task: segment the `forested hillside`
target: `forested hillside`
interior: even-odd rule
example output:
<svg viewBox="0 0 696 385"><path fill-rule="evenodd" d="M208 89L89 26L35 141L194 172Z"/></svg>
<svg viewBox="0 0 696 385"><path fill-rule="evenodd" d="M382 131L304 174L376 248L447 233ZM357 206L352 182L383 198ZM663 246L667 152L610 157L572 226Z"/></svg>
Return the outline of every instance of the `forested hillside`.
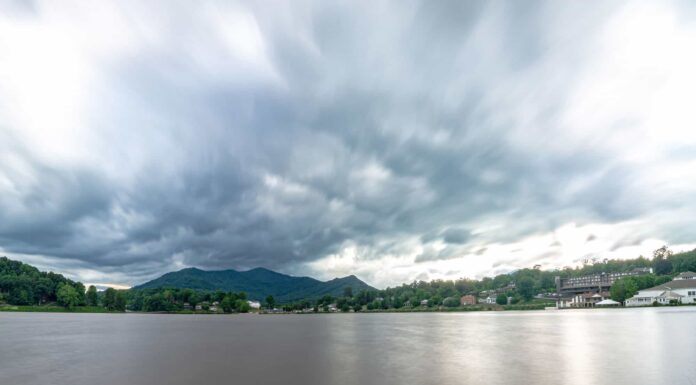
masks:
<svg viewBox="0 0 696 385"><path fill-rule="evenodd" d="M261 300L271 295L279 302L284 303L302 300L314 300L326 295L339 296L347 286L357 293L362 290L375 290L354 276L339 278L324 282L310 277L296 277L283 274L262 268L258 268L246 271L227 270L217 271L206 271L195 268L188 268L179 271L168 273L156 279L133 288L134 290L164 288L190 289L207 291L244 292L250 299Z"/></svg>
<svg viewBox="0 0 696 385"><path fill-rule="evenodd" d="M58 293L62 286L68 286L76 292L78 297L77 302L84 304L85 300L85 288L82 283L72 281L66 278L62 275L51 272L42 272L30 265L18 261L14 261L4 257L0 257L0 301L18 305L36 305L54 302L58 300Z"/></svg>

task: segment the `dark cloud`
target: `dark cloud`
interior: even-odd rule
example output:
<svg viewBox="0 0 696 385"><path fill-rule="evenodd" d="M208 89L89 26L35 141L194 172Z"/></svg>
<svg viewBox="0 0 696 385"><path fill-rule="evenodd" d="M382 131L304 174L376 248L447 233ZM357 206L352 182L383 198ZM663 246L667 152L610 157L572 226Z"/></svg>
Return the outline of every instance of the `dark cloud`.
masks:
<svg viewBox="0 0 696 385"><path fill-rule="evenodd" d="M413 239L423 247L415 262L448 260L472 253L484 259L489 243L506 243L549 232L567 223L616 223L650 214L650 199L641 183L642 169L598 144L604 133L583 137L564 136L564 116L575 80L549 78L548 68L556 68L558 77L580 73L596 46L587 34L607 22L615 10L609 6L576 10L589 17L571 15L553 3L406 2L398 7L319 2L310 6L224 5L205 7L168 6L161 14L148 6L117 7L131 41L101 52L93 41L82 46L96 68L86 115L81 120L97 145L78 148L77 161L47 157L29 139L13 137L22 127L1 127L5 163L0 171L0 246L5 252L50 257L56 267L77 266L116 275L128 285L181 266L209 268L250 268L260 266L290 271L298 266L339 252L346 243L361 245L361 261L413 253ZM38 3L32 7L37 22L51 10ZM522 262L550 261L555 254L549 252ZM502 255L493 268L516 264ZM497 225L482 233L474 232L482 223ZM678 238L686 241L693 234L683 229ZM444 241L444 248L433 248L431 243Z"/></svg>

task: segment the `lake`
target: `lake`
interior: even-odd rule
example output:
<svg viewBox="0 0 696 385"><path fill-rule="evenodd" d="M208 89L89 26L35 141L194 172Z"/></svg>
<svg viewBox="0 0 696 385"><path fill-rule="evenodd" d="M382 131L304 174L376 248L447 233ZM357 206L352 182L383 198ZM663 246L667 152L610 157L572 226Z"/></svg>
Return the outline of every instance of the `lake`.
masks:
<svg viewBox="0 0 696 385"><path fill-rule="evenodd" d="M131 385L160 384L315 384L319 385L374 384L612 384L696 384L696 307L666 308L510 312L282 315L207 315L0 313L0 384Z"/></svg>

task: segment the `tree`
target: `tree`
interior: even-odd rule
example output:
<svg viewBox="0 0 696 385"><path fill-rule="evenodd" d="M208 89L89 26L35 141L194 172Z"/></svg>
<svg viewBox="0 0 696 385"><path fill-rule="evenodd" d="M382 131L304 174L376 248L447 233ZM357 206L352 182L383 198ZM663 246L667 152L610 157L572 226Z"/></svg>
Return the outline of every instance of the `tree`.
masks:
<svg viewBox="0 0 696 385"><path fill-rule="evenodd" d="M346 286L345 288L344 286L343 293L344 297L350 298L353 297L352 287L348 286Z"/></svg>
<svg viewBox="0 0 696 385"><path fill-rule="evenodd" d="M115 298L114 309L114 310L124 312L126 309L126 299L125 294L121 291L117 291Z"/></svg>
<svg viewBox="0 0 696 385"><path fill-rule="evenodd" d="M522 298L526 301L530 301L534 295L534 282L532 278L528 277L523 277L518 280L516 284L517 291Z"/></svg>
<svg viewBox="0 0 696 385"><path fill-rule="evenodd" d="M116 299L117 293L115 289L111 288L107 288L104 293L103 304L104 307L108 310L116 310Z"/></svg>
<svg viewBox="0 0 696 385"><path fill-rule="evenodd" d="M266 304L268 309L274 309L275 305L275 300L273 296L272 295L268 295L265 300Z"/></svg>
<svg viewBox="0 0 696 385"><path fill-rule="evenodd" d="M639 289L634 279L627 277L618 280L614 282L610 289L611 298L616 301L624 303L623 302L627 299L631 297L637 293Z"/></svg>
<svg viewBox="0 0 696 385"><path fill-rule="evenodd" d="M63 284L57 291L57 300L59 304L67 308L72 308L80 304L80 298L78 292L71 285L67 284Z"/></svg>
<svg viewBox="0 0 696 385"><path fill-rule="evenodd" d="M226 295L221 302L221 307L225 313L230 313L236 310L236 300L233 295Z"/></svg>
<svg viewBox="0 0 696 385"><path fill-rule="evenodd" d="M656 275L663 275L672 273L673 268L672 263L670 260L673 254L672 251L667 248L667 245L653 251L653 270Z"/></svg>
<svg viewBox="0 0 696 385"><path fill-rule="evenodd" d="M499 305L507 305L507 299L508 299L507 295L500 293L502 294L498 294L496 298L496 303Z"/></svg>
<svg viewBox="0 0 696 385"><path fill-rule="evenodd" d="M236 302L236 308L238 312L243 313L247 313L249 312L251 308L250 306L245 299L238 299Z"/></svg>
<svg viewBox="0 0 696 385"><path fill-rule="evenodd" d="M96 288L94 285L90 285L87 291L86 296L86 302L88 306L98 306L98 296Z"/></svg>
<svg viewBox="0 0 696 385"><path fill-rule="evenodd" d="M444 299L443 304L446 307L450 308L454 308L460 306L460 299L455 297L449 297Z"/></svg>

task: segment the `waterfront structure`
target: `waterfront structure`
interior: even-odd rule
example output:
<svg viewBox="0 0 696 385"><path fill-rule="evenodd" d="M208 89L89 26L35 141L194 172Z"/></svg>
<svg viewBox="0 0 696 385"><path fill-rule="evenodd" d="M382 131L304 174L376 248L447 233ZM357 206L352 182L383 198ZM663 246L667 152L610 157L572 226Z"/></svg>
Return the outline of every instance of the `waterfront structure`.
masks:
<svg viewBox="0 0 696 385"><path fill-rule="evenodd" d="M596 303L597 308L598 307L617 307L621 305L621 303L610 299L606 299Z"/></svg>
<svg viewBox="0 0 696 385"><path fill-rule="evenodd" d="M558 276L555 278L558 297L568 297L574 295L588 292L599 293L603 291L607 291L613 284L616 280L627 277L644 275L652 273L652 268L636 268L627 272L604 273L588 275L577 277L562 278Z"/></svg>
<svg viewBox="0 0 696 385"><path fill-rule="evenodd" d="M600 303L607 300L610 296L609 292L604 291L599 293L588 292L574 295L570 297L562 297L557 300L557 308L591 308L596 306Z"/></svg>
<svg viewBox="0 0 696 385"><path fill-rule="evenodd" d="M685 272L683 272L677 275L674 279L675 280L681 280L692 279L696 279L696 273L689 271Z"/></svg>
<svg viewBox="0 0 696 385"><path fill-rule="evenodd" d="M460 298L460 305L462 306L471 305L475 305L477 302L477 300L475 296L471 295L465 295Z"/></svg>
<svg viewBox="0 0 696 385"><path fill-rule="evenodd" d="M490 295L485 298L480 299L479 301L480 303L489 304L495 304L496 302L496 298L494 295Z"/></svg>
<svg viewBox="0 0 696 385"><path fill-rule="evenodd" d="M639 291L636 295L626 300L626 306L649 306L655 303L663 305L672 303L691 304L696 303L696 275L692 272L686 272L680 274L671 281L661 285Z"/></svg>
<svg viewBox="0 0 696 385"><path fill-rule="evenodd" d="M249 300L247 302L250 307L250 308L258 310L259 308L260 310L261 305L259 301L253 301Z"/></svg>

